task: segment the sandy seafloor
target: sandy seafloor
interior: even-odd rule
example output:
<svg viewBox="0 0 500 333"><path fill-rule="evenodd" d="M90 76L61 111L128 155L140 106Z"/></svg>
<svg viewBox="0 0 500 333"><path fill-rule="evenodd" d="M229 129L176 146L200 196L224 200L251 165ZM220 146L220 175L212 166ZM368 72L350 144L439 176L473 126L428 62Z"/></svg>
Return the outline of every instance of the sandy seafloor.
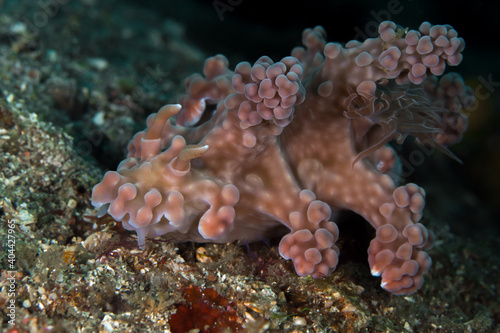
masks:
<svg viewBox="0 0 500 333"><path fill-rule="evenodd" d="M394 8L394 1L366 2L319 1L309 5L302 1L286 2L280 10L267 8L263 2L237 1L131 1L63 0L18 1L0 0L0 233L1 255L0 300L0 332L185 332L338 332L500 332L500 233L498 204L500 200L499 66L496 61L495 9L482 2L427 3L403 0ZM391 18L401 25L417 28L421 21L453 25L467 42L463 63L456 69L473 88L479 103L469 114L470 126L462 142L452 148L463 165L435 152L406 179L424 187L428 193L423 223L436 234L436 244L429 253L434 261L423 288L411 296L393 296L379 287L380 279L370 275L366 252L373 231L362 219L349 215L339 222L341 258L336 271L324 280L297 277L290 262L279 257L276 239L254 244L173 244L161 239L150 241L144 251L138 250L134 236L106 218L98 219L90 201L92 187L125 156L126 146L134 133L144 128L146 116L167 103L174 103L183 94L185 76L202 70L203 59L220 52L229 57L231 69L242 59L252 62L265 53L278 60L300 43L300 30L320 23L326 27L329 41L347 42L376 19L379 12L393 8ZM417 147L408 142L400 151L403 157ZM186 322L196 320L197 326L186 326Z"/></svg>

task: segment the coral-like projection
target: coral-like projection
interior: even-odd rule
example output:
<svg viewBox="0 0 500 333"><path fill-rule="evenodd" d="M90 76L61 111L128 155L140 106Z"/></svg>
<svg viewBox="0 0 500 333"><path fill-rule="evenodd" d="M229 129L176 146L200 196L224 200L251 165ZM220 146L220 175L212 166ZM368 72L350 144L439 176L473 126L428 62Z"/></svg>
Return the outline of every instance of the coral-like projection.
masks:
<svg viewBox="0 0 500 333"><path fill-rule="evenodd" d="M175 242L191 241L224 243L238 240L250 242L277 235L280 225L290 230L281 240L279 250L283 258L292 260L298 275L319 278L326 276L334 270L338 262L339 249L335 244L340 235L331 213L340 210L351 210L365 218L377 232L368 250L372 275L381 276L383 288L394 294L411 294L423 285L423 276L431 266L431 259L425 251L433 245L433 235L420 222L425 201L425 191L415 184L397 185L398 157L387 144L391 140L401 143L411 134L420 144L431 145L454 157L446 147L460 140L467 126L467 118L462 111L474 102L472 92L458 74L444 74L446 64L454 66L461 62L464 42L451 26L423 23L418 30L407 30L387 20L379 25L379 37L342 44L326 42L324 28L306 29L303 34L303 47L294 48L291 55L276 62L264 55L253 64L242 62L231 71L225 56L219 55L206 59L203 75L195 74L186 80L187 94L176 104L167 105L148 118L147 129L136 134L129 146L129 154L116 171L108 172L93 191L92 202L101 215L108 213L125 228L136 232L140 247L145 246L145 238L164 235Z"/></svg>

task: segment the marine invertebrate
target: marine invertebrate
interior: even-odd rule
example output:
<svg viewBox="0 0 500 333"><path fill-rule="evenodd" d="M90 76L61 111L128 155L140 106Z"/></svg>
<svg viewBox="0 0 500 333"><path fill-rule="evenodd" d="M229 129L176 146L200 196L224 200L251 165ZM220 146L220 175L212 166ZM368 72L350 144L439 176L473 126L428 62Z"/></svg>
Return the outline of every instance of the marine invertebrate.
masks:
<svg viewBox="0 0 500 333"><path fill-rule="evenodd" d="M207 59L204 66L204 75L196 74L186 79L187 95L177 104L167 105L149 117L147 129L137 134L130 143L128 156L115 171L108 172L92 192L92 204L122 223L125 229L136 231L140 247L144 245L145 238L168 234L173 241L228 242L239 240L251 242L276 233L277 227L284 226L290 231L281 240L279 249L282 256L293 261L297 275L319 278L328 275L337 266L339 250L335 244L339 236L336 224L331 220L332 210L347 209L360 214L377 230L368 250L372 275L381 275L383 288L395 294L410 294L420 288L431 261L425 250L432 246L433 236L420 222L426 192L415 184L397 185L390 175L396 172L397 158L393 150L384 144L393 139L400 141L413 134L422 144L433 144L447 152L446 146L459 140L468 122L461 110L473 102L472 93L457 74L444 74L445 64L459 65L465 43L451 26L433 26L426 22L417 30L408 31L387 20L379 25L379 37L345 44L327 43L323 28L306 29L303 34L304 47L295 48L290 55L277 62L263 56L253 64L242 62L231 72L226 58L220 55ZM214 105L215 109L211 115L207 105Z"/></svg>
<svg viewBox="0 0 500 333"><path fill-rule="evenodd" d="M170 317L169 324L172 332L187 332L191 330L198 329L202 332L210 333L225 332L229 329L233 332L242 331L241 322L242 320L238 317L233 304L225 298L218 294L216 290L212 288L202 289L196 286L189 286L182 291L187 304L181 304L177 305L177 312ZM192 318L188 322L186 318Z"/></svg>

